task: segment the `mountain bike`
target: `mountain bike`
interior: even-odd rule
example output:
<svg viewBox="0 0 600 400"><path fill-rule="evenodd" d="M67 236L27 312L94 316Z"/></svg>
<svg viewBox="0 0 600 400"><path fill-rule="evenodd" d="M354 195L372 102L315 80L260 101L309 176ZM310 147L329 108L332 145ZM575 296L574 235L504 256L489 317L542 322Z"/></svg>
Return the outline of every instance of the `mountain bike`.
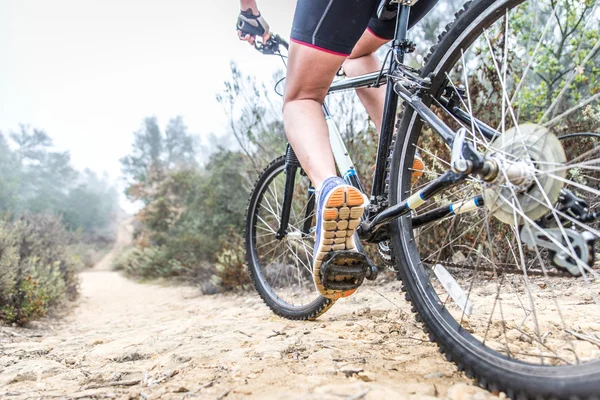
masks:
<svg viewBox="0 0 600 400"><path fill-rule="evenodd" d="M417 317L445 356L490 391L504 391L512 398L600 398L600 265L596 243L600 235L600 19L599 2L498 0L475 0L464 5L441 35L419 69L408 67L404 58L416 45L406 37L410 3L387 1L382 1L381 9L395 11L396 33L382 71L334 82L329 92L386 85L386 99L369 204L356 233L362 242L376 243L385 261L396 270ZM311 271L314 234L315 191L290 146L285 154L271 162L260 176L249 199L245 229L247 258L253 283L266 304L278 315L290 319L315 319L335 303L320 296L314 287ZM364 189L328 107L324 105L334 156L340 174L349 184ZM265 54L282 54L288 43L275 35L257 48ZM416 150L426 164L422 178L411 186L411 172ZM356 279L374 279L378 269L367 261L356 269Z"/></svg>

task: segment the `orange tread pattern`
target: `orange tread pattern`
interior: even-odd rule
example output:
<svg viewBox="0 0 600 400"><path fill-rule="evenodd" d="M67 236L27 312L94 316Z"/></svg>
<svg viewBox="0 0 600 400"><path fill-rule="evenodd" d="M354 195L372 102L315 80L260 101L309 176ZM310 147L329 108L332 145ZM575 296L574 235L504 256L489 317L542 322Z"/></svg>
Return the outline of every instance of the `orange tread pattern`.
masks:
<svg viewBox="0 0 600 400"><path fill-rule="evenodd" d="M326 200L323 212L322 231L323 237L321 244L314 257L314 261L313 274L317 290L325 297L336 300L340 298L349 296L356 292L357 288L345 291L339 291L326 289L322 283L320 277L320 269L323 259L327 253L331 251L350 250L355 250L356 246L353 236L363 214L366 201L365 196L357 189L348 185L344 185L334 188Z"/></svg>

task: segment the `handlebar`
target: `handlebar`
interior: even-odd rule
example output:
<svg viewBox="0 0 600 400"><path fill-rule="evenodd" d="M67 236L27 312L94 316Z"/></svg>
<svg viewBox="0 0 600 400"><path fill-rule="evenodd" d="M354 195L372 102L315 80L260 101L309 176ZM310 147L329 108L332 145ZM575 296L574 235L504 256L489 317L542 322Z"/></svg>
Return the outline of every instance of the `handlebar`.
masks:
<svg viewBox="0 0 600 400"><path fill-rule="evenodd" d="M289 48L289 43L279 36L279 35L271 33L269 38L265 43L257 41L255 43L255 49L263 54L270 55L276 55L280 54L280 47L284 47L287 51Z"/></svg>

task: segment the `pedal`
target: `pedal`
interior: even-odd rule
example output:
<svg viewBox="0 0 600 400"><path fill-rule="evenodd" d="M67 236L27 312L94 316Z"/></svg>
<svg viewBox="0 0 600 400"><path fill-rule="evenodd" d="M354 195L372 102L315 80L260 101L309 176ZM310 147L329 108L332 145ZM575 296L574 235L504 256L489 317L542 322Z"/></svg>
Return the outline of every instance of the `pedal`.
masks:
<svg viewBox="0 0 600 400"><path fill-rule="evenodd" d="M365 256L368 267L367 272L365 278L372 281L376 279L378 275L379 270L377 266L370 257L366 255L363 244L361 243L359 239L356 240L357 246L357 251Z"/></svg>
<svg viewBox="0 0 600 400"><path fill-rule="evenodd" d="M358 288L363 282L366 277L371 274L371 268L366 255L353 251L338 251L329 253L325 256L323 263L320 269L320 277L324 287L328 290L346 291Z"/></svg>

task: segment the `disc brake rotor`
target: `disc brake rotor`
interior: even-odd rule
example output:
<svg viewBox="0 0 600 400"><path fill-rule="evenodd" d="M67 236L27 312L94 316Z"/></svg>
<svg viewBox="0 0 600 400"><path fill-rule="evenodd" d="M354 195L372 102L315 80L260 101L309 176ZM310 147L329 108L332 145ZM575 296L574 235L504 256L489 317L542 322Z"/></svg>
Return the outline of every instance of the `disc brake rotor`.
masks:
<svg viewBox="0 0 600 400"><path fill-rule="evenodd" d="M566 163L566 156L563 148L558 138L547 129L542 126L533 124L525 124L510 129L492 141L489 146L489 155L500 162L500 177L498 181L488 186L484 191L484 201L493 216L506 224L515 225L515 208L516 210L516 223L521 226L525 221L519 211L534 221L540 218L549 212L548 200L554 205L564 184L558 177L564 179L566 175L566 169L561 167ZM517 184L508 181L506 172L510 166L520 165L529 172L523 174L522 181Z"/></svg>

